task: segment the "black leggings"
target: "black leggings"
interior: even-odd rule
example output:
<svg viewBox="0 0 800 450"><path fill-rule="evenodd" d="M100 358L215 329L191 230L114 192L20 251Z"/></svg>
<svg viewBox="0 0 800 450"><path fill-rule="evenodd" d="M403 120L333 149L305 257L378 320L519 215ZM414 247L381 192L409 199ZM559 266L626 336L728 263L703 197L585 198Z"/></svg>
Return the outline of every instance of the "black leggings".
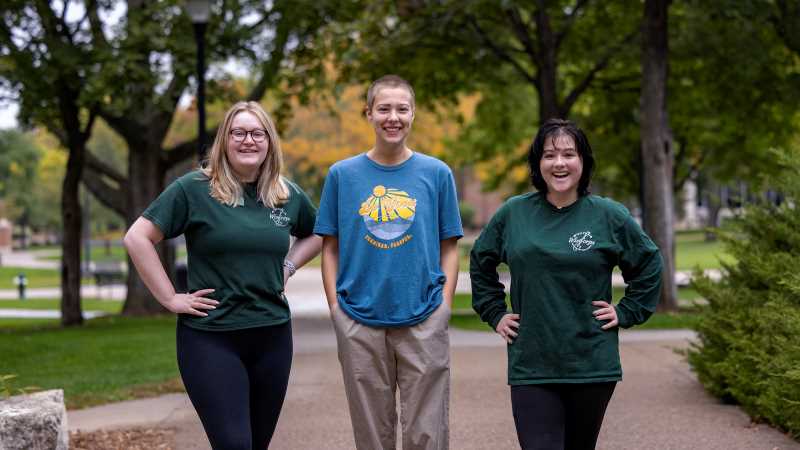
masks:
<svg viewBox="0 0 800 450"><path fill-rule="evenodd" d="M617 382L605 383L520 385L511 386L512 409L519 442L523 450L591 450L595 447L606 409L615 388Z"/></svg>
<svg viewBox="0 0 800 450"><path fill-rule="evenodd" d="M293 351L291 324L218 332L193 329L179 322L177 329L177 352L179 369L187 392L201 420L213 450L262 450L268 447L274 431L286 393Z"/></svg>

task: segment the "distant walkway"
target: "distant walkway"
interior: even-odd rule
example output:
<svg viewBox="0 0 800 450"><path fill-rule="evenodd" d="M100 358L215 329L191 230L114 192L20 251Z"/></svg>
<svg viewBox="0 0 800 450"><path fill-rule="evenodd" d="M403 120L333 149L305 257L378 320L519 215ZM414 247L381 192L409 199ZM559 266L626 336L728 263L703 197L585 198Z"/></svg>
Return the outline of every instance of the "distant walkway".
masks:
<svg viewBox="0 0 800 450"><path fill-rule="evenodd" d="M61 251L55 250L31 250L29 251L17 251L0 253L0 263L5 267L18 267L44 269L58 269L60 266L60 260L42 259L50 256L59 255Z"/></svg>
<svg viewBox="0 0 800 450"><path fill-rule="evenodd" d="M126 296L126 286L122 284L105 286L87 285L81 285L81 294L82 298L86 298L110 300L124 300ZM59 287L51 287L49 288L38 288L26 289L26 299L57 299L61 297L61 291ZM16 289L0 289L0 300L18 300L18 293Z"/></svg>
<svg viewBox="0 0 800 450"><path fill-rule="evenodd" d="M694 334L684 330L668 331L623 331L621 349L625 378L618 386L608 410L598 445L600 450L664 450L668 449L741 450L761 449L800 450L800 444L768 426L753 424L738 407L723 404L706 393L684 360L674 349L685 349ZM354 448L352 433L335 346L335 339L329 319L294 319L295 354L289 388L281 417L271 448L294 450L308 449L347 450ZM451 448L461 450L518 449L510 406L508 387L505 383L506 355L503 342L493 333L451 330ZM70 429L87 431L140 426L176 429L174 447L178 450L207 450L209 446L198 418L185 394L170 394L156 398L119 403L67 413Z"/></svg>
<svg viewBox="0 0 800 450"><path fill-rule="evenodd" d="M59 310L45 310L23 309L9 308L11 309L4 309L0 308L0 318L15 318L38 319L58 319L62 316ZM100 311L83 311L83 317L86 319L90 319L106 315L107 313Z"/></svg>

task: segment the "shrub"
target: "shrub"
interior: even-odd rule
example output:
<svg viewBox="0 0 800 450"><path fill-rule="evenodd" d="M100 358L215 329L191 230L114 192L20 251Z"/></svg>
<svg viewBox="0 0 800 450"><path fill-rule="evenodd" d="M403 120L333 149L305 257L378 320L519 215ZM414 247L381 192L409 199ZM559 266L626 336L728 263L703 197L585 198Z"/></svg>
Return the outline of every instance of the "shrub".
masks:
<svg viewBox="0 0 800 450"><path fill-rule="evenodd" d="M464 201L460 201L458 207L459 205L459 210L463 227L468 228L475 228L475 223L476 209L471 205Z"/></svg>
<svg viewBox="0 0 800 450"><path fill-rule="evenodd" d="M698 292L709 301L709 306L695 327L700 340L689 352L689 361L701 381L709 391L727 401L737 403L756 420L765 421L788 431L797 439L800 435L800 271L800 158L796 155L779 154L784 170L769 183L784 194L787 200L778 206L765 202L749 206L741 217L734 219L719 236L727 253L734 257L735 263L723 263L723 278L716 283L698 273L694 285Z"/></svg>

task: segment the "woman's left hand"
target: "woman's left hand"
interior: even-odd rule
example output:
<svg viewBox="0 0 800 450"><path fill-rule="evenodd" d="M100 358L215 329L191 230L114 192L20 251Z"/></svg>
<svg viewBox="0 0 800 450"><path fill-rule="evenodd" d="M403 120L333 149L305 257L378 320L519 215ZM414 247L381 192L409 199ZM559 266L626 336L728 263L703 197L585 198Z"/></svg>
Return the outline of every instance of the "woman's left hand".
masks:
<svg viewBox="0 0 800 450"><path fill-rule="evenodd" d="M597 309L593 313L596 319L601 320L607 320L608 322L600 328L607 330L618 325L619 323L616 310L612 305L604 301L593 301L592 303Z"/></svg>

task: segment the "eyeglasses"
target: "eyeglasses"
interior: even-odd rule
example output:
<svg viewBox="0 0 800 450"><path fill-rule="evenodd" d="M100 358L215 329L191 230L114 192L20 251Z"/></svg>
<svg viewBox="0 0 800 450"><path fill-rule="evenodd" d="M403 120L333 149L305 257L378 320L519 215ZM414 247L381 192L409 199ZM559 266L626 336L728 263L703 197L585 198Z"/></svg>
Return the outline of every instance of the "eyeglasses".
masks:
<svg viewBox="0 0 800 450"><path fill-rule="evenodd" d="M249 134L254 142L259 143L263 142L267 139L267 134L266 130L260 129L256 129L248 131L243 129L237 129L232 129L230 132L231 137L237 142L242 142L246 139Z"/></svg>

